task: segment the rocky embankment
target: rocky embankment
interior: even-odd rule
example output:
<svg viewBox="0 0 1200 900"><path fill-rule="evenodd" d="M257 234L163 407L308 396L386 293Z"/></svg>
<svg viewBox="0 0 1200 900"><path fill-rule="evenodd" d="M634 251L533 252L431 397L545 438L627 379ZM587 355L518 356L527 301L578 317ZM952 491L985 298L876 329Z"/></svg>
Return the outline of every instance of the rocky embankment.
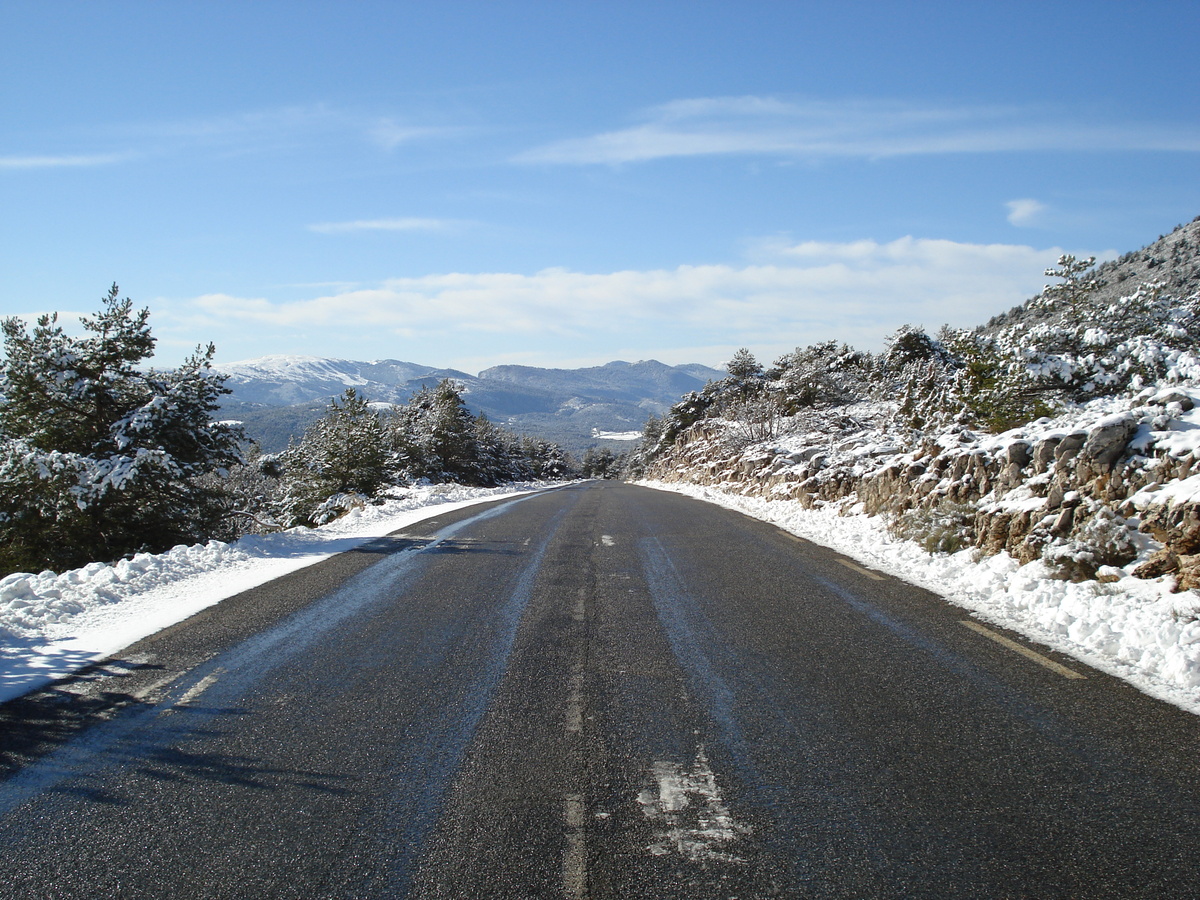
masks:
<svg viewBox="0 0 1200 900"><path fill-rule="evenodd" d="M651 479L712 485L726 491L771 499L792 499L806 507L836 503L843 512L886 516L894 534L916 540L932 551L975 546L986 556L1005 551L1022 563L1041 558L1062 578L1115 580L1125 573L1145 578L1174 574L1178 590L1200 588L1200 460L1200 386L1145 390L1134 398L1099 400L1054 419L1042 419L1000 435L984 435L960 427L935 436L916 436L889 428L887 412L865 406L792 423L776 439L751 443L739 438L737 424L708 419L692 427L646 473Z"/></svg>

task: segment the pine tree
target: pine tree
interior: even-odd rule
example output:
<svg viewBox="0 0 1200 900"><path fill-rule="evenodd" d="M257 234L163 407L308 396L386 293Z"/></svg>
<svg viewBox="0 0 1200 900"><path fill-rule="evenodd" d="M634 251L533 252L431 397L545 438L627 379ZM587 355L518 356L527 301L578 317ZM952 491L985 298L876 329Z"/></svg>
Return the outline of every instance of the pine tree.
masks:
<svg viewBox="0 0 1200 900"><path fill-rule="evenodd" d="M410 400L405 415L403 431L414 457L412 470L420 476L435 481L455 481L465 484L477 484L480 472L475 420L462 399L460 390L451 379L443 379L435 388L421 388Z"/></svg>
<svg viewBox="0 0 1200 900"><path fill-rule="evenodd" d="M291 524L321 524L335 517L344 507L327 504L330 499L349 494L372 498L392 477L392 461L384 426L365 398L349 387L340 398L333 399L327 412L310 426L299 443L291 445L281 456L284 489L283 516Z"/></svg>
<svg viewBox="0 0 1200 900"><path fill-rule="evenodd" d="M537 438L526 436L521 441L522 452L528 462L531 476L539 480L554 480L569 477L572 467L567 455L559 445Z"/></svg>
<svg viewBox="0 0 1200 900"><path fill-rule="evenodd" d="M846 344L827 341L797 350L780 358L767 378L776 383L777 402L784 413L790 415L806 408L838 405L851 402L867 393L866 376L870 366L869 355L854 350Z"/></svg>
<svg viewBox="0 0 1200 900"><path fill-rule="evenodd" d="M591 447L586 450L580 466L580 472L585 477L607 479L619 478L625 459L624 455L618 455L608 448L601 448Z"/></svg>
<svg viewBox="0 0 1200 900"><path fill-rule="evenodd" d="M81 319L89 337L68 337L54 314L40 317L31 331L21 319L9 318L2 323L5 355L0 372L0 568L67 567L207 539L218 528L228 506L224 491L203 476L239 462L240 428L212 421L226 388L211 366L214 348L199 350L174 371L140 370L137 365L152 355L154 346L147 309L136 311L113 285L96 316Z"/></svg>
<svg viewBox="0 0 1200 900"><path fill-rule="evenodd" d="M738 348L733 356L725 365L726 370L731 378L744 381L760 377L763 372L762 366L758 363L752 352L747 348Z"/></svg>
<svg viewBox="0 0 1200 900"><path fill-rule="evenodd" d="M474 418L463 401L459 387L451 379L443 379L434 390L430 417L428 421L430 442L434 453L441 461L443 473L448 479L466 484L477 483L480 474L479 457Z"/></svg>
<svg viewBox="0 0 1200 900"><path fill-rule="evenodd" d="M1060 279L1060 283L1046 286L1037 300L1037 307L1060 313L1071 319L1077 319L1083 310L1087 299L1106 283L1092 270L1097 260L1094 256L1081 260L1072 255L1064 254L1057 260L1057 268L1048 268L1043 272L1046 276Z"/></svg>

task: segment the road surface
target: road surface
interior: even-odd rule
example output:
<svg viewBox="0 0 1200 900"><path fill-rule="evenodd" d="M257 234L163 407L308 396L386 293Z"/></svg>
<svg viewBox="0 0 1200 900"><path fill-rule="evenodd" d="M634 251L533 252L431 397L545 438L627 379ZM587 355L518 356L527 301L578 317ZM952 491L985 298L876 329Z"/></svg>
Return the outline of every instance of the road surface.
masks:
<svg viewBox="0 0 1200 900"><path fill-rule="evenodd" d="M227 601L72 680L0 708L0 898L323 898L1184 897L1200 895L1198 720L1098 672L979 623L935 596L735 513L680 496L624 484L593 482L449 513Z"/></svg>

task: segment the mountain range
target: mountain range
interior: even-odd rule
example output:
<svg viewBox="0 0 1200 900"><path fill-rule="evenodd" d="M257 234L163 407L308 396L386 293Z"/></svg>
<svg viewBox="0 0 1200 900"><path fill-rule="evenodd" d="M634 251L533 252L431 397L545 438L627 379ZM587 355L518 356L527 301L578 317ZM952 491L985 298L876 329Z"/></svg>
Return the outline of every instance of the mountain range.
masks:
<svg viewBox="0 0 1200 900"><path fill-rule="evenodd" d="M604 436L639 432L650 414L662 414L685 393L702 388L709 381L723 377L725 372L697 364L669 366L655 360L634 362L614 361L602 366L576 369L552 369L512 365L495 366L476 375L396 360L357 361L306 356L270 356L215 366L232 392L223 403L224 416L243 421L249 434L269 453L284 448L290 436L297 436L327 408L329 400L351 387L371 401L396 404L405 402L417 391L448 377L460 385L464 400L474 413L482 412L494 422L516 432L536 434L576 452L614 440Z"/></svg>

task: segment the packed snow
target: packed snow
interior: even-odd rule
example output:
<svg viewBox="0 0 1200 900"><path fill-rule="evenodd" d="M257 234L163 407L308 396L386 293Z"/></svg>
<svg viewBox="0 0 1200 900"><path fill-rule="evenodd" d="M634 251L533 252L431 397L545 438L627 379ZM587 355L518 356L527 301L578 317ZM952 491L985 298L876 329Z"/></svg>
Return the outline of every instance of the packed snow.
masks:
<svg viewBox="0 0 1200 900"><path fill-rule="evenodd" d="M742 863L746 861L728 851L728 845L739 837L750 832L750 828L734 819L721 793L703 747L698 747L694 764L689 769L670 761L656 761L651 769L656 787L641 791L637 799L645 816L655 828L655 841L647 847L654 856L664 856L673 852L692 862L716 861Z"/></svg>
<svg viewBox="0 0 1200 900"><path fill-rule="evenodd" d="M642 439L643 435L642 431L605 431L598 428L592 428L592 438L616 441L637 441Z"/></svg>
<svg viewBox="0 0 1200 900"><path fill-rule="evenodd" d="M1101 573L1116 580L1073 583L1053 578L1046 566L1038 560L1022 566L1005 552L981 559L973 548L949 554L929 554L913 542L891 537L882 518L863 515L835 504L807 510L794 500L769 500L732 494L707 486L647 481L649 487L676 492L742 512L851 557L867 566L938 593L980 619L1012 630L1126 681L1146 693L1200 715L1200 599L1195 592L1172 593L1175 578L1139 579L1118 568Z"/></svg>
<svg viewBox="0 0 1200 900"><path fill-rule="evenodd" d="M340 382L348 387L362 387L369 383L357 370L358 363L341 359L325 358L303 355L270 355L254 359L237 361L216 365L217 370L235 380L269 379L296 382L314 380Z"/></svg>
<svg viewBox="0 0 1200 900"><path fill-rule="evenodd" d="M0 702L13 698L106 657L144 637L176 623L224 599L437 514L483 502L498 496L527 493L545 486L526 483L493 488L471 488L451 484L413 487L379 505L365 505L320 528L297 528L269 535L250 535L231 543L212 541L204 545L180 546L162 554L140 554L112 565L98 562L66 573L12 574L0 580Z"/></svg>

